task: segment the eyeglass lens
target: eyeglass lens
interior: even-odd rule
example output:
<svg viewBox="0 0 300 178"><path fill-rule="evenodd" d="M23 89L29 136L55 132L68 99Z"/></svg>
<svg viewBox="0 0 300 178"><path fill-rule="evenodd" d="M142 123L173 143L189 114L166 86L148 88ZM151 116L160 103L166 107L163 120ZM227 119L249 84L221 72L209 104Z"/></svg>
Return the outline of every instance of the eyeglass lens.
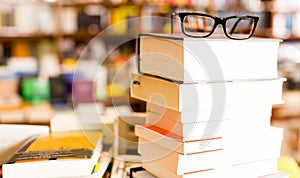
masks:
<svg viewBox="0 0 300 178"><path fill-rule="evenodd" d="M185 33L192 36L206 36L210 34L214 26L215 21L213 18L205 16L193 15L188 15L183 19L184 31Z"/></svg>
<svg viewBox="0 0 300 178"><path fill-rule="evenodd" d="M226 31L227 35L228 35L233 38L248 38L251 34L254 28L254 19L245 17L240 17L242 18L231 18L227 19L226 24Z"/></svg>
<svg viewBox="0 0 300 178"><path fill-rule="evenodd" d="M188 15L184 17L183 22L183 29L186 34L191 36L198 37L203 37L207 36L212 33L215 23L215 19L211 17L207 16L195 15ZM231 37L234 38L239 39L248 38L251 34L254 29L254 23L255 23L254 19L246 17L233 17L227 19L225 25L226 34Z"/></svg>

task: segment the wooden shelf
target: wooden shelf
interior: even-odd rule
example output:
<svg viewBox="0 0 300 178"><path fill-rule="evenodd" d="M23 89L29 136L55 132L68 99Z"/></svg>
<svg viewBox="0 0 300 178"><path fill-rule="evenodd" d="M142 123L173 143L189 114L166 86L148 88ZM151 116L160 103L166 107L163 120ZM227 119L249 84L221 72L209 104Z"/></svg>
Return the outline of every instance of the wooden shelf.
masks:
<svg viewBox="0 0 300 178"><path fill-rule="evenodd" d="M61 34L61 37L69 38L82 39L80 40L85 39L90 39L96 36L100 31L96 32L98 33L93 34L83 30L80 30L75 33L65 34Z"/></svg>
<svg viewBox="0 0 300 178"><path fill-rule="evenodd" d="M37 40L49 38L53 39L53 38L57 37L57 34L17 34L5 35L0 33L0 40L3 41L7 41L24 40L29 40L27 41L33 40Z"/></svg>
<svg viewBox="0 0 300 178"><path fill-rule="evenodd" d="M104 2L87 2L79 3L81 2L76 2L74 3L58 3L60 6L65 7L74 7L78 8L88 6L103 6L108 8L112 8L128 5L141 6L144 4L140 3L136 4L132 3L120 3Z"/></svg>

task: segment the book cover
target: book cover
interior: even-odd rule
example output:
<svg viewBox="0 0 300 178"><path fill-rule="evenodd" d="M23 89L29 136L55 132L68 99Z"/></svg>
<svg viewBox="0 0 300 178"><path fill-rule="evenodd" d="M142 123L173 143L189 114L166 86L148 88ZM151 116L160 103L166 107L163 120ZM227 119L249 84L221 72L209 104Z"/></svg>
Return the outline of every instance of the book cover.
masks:
<svg viewBox="0 0 300 178"><path fill-rule="evenodd" d="M42 134L31 139L19 150L12 156L8 162L3 165L3 176L7 178L20 177L71 177L89 175L92 173L93 169L99 158L102 145L102 133L99 131L76 131L72 132L58 132L46 134Z"/></svg>
<svg viewBox="0 0 300 178"><path fill-rule="evenodd" d="M140 34L138 38L138 61L140 73L145 73L155 75L173 80L185 82L214 81L222 81L264 79L278 78L277 67L277 61L278 49L280 40L261 38L253 38L246 40L233 40L222 38L211 37L209 38L191 38L180 35L158 34ZM263 49L263 53L259 51ZM218 71L220 74L216 75Z"/></svg>

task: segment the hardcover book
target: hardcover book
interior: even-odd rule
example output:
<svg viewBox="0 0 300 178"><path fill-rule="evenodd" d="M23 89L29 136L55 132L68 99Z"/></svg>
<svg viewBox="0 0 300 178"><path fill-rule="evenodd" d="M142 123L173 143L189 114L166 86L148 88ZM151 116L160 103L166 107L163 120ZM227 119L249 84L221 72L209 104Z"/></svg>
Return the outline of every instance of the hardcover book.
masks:
<svg viewBox="0 0 300 178"><path fill-rule="evenodd" d="M8 162L3 165L3 177L7 178L24 177L70 177L90 175L92 172L99 158L102 147L101 139L103 134L99 131L86 131L84 132L78 131L72 132L58 132L46 134L42 134L31 139L19 150L12 156Z"/></svg>

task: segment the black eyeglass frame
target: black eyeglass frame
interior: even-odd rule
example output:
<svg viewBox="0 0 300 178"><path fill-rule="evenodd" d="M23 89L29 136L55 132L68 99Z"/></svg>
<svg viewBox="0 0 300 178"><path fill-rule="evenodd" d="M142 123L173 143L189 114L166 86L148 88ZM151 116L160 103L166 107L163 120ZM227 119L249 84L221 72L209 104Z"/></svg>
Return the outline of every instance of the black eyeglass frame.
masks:
<svg viewBox="0 0 300 178"><path fill-rule="evenodd" d="M205 38L210 36L215 30L218 25L221 24L225 35L230 39L237 40L242 40L249 39L254 34L259 18L260 17L248 15L240 16L230 16L223 18L203 13L193 12L175 12L171 14L171 34L173 34L173 24L174 18L175 16L179 16L181 24L181 29L184 35L195 38ZM186 33L184 26L184 18L189 15L195 15L209 17L213 19L214 19L214 24L210 33L206 35L202 36L196 36ZM240 20L248 18L253 19L254 22L253 27L251 32L247 37L241 38L236 38L229 35L228 34L226 30L226 21L233 18L239 18L239 19L234 25L230 32L232 33Z"/></svg>

